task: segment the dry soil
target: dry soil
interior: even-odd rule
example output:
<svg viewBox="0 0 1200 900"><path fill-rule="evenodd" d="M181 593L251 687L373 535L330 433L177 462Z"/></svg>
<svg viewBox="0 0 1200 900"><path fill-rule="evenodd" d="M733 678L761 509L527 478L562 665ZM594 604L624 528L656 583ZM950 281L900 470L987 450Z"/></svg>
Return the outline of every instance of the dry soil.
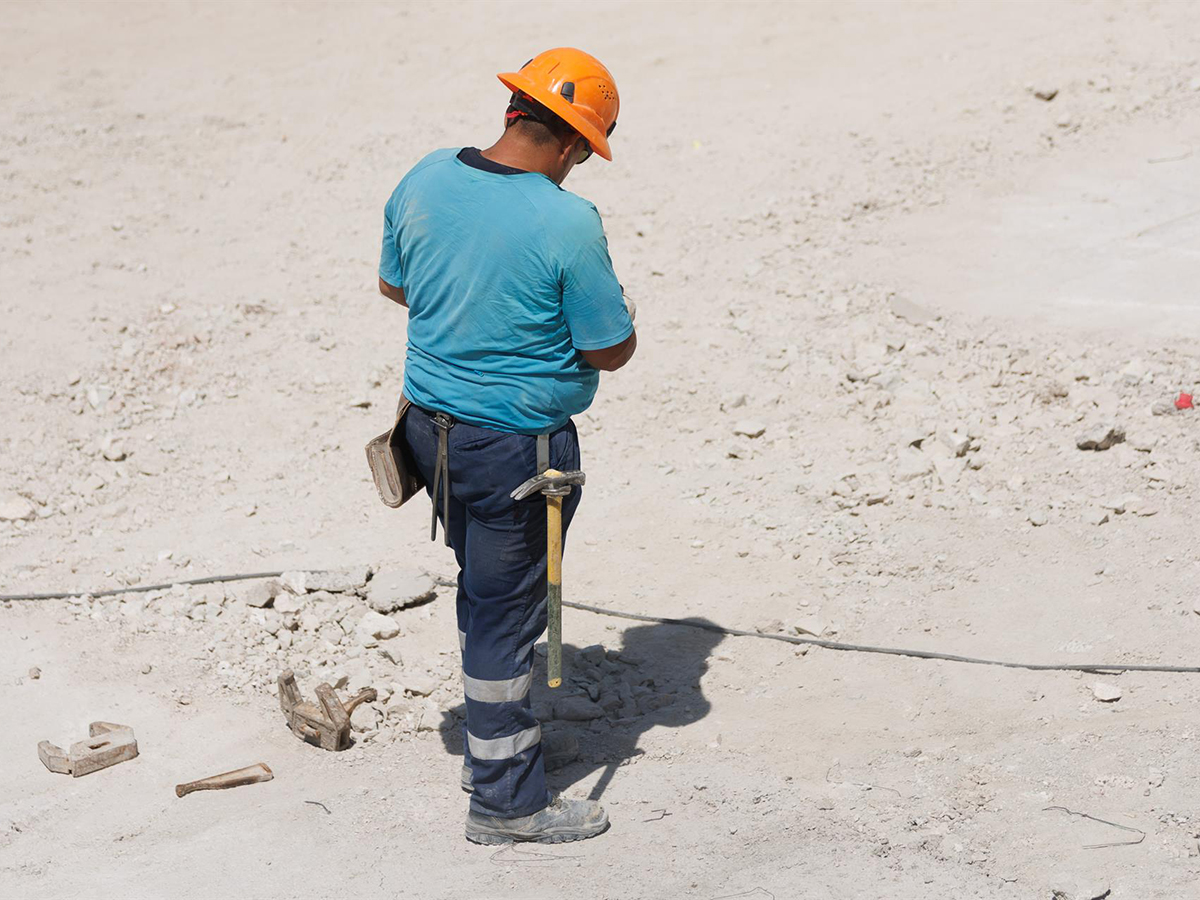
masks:
<svg viewBox="0 0 1200 900"><path fill-rule="evenodd" d="M578 734L582 758L553 776L556 789L603 800L614 826L598 840L549 848L476 848L462 839L455 632L450 595L391 613L400 633L380 646L357 625L367 606L356 594L278 588L273 610L252 606L247 585L88 598L86 592L229 572L370 566L381 572L453 574L447 550L427 541L427 504L384 509L368 480L361 445L387 425L401 383L406 313L374 292L382 207L395 182L428 150L493 141L506 98L494 75L549 45L580 44L609 63L623 95L613 163L589 161L566 184L602 210L618 272L639 305L640 352L579 419L588 484L565 563L568 597L610 607L760 630L1034 662L1197 663L1200 417L1170 402L1199 383L1200 6L1189 3L498 3L7 4L0 37L0 592L74 591L75 599L0 606L0 894L6 897L839 898L1181 898L1198 896L1197 675L1040 672L837 652L567 611L565 629L575 655L567 694L597 699L605 714L574 722L546 691L536 699L549 724ZM382 698L359 715L356 746L336 756L297 742L285 728L272 691L278 670L291 665L308 691L320 679L377 685ZM133 726L140 757L77 780L43 770L35 744L78 740L96 718ZM277 773L271 783L176 799L172 785L263 760ZM1103 451L1077 449L1080 436L1113 427L1126 439ZM1119 689L1119 701L1096 700L1096 682Z"/></svg>

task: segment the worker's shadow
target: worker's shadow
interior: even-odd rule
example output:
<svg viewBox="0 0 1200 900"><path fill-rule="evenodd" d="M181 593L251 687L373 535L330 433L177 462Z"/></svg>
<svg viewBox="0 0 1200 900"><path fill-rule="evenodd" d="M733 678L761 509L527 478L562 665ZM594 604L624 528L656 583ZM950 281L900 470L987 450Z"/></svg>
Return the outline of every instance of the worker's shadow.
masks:
<svg viewBox="0 0 1200 900"><path fill-rule="evenodd" d="M682 727L703 719L712 706L702 693L701 680L708 668L708 658L725 635L705 628L714 626L707 618L689 618L691 625L655 624L634 626L622 631L620 642L605 644L605 651L617 651L616 657L598 665L606 676L597 683L594 669L584 657L596 658L597 652L564 644L564 687L552 691L546 683L544 646L535 656L532 702L545 731L568 731L578 739L580 754L573 762L547 775L551 789L561 790L601 772L588 797L599 800L619 768L643 752L639 745L643 734L655 727ZM559 700L558 712L565 712L563 699L574 696L590 699L587 690L589 683L600 689L595 699L601 704L613 704L618 693L625 696L621 706L594 720L570 721L559 719L552 711ZM461 703L445 715L441 734L448 752L461 757L465 706Z"/></svg>

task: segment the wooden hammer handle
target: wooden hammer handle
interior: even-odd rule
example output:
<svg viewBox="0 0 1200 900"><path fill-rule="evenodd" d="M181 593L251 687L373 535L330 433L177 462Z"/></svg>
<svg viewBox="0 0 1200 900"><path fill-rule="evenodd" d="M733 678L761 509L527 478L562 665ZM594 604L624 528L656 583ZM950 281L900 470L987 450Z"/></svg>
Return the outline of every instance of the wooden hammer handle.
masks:
<svg viewBox="0 0 1200 900"><path fill-rule="evenodd" d="M274 776L272 771L264 762L250 766L191 782L177 785L175 789L177 796L181 798L190 793L196 791L225 789L272 780Z"/></svg>

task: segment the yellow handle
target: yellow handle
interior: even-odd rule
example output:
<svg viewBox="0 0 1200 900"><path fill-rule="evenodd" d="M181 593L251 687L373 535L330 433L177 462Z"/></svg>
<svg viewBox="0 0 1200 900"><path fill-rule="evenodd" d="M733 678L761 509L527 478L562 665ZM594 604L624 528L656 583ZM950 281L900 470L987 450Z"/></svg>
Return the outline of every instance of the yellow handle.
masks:
<svg viewBox="0 0 1200 900"><path fill-rule="evenodd" d="M562 496L547 496L547 592L548 648L547 660L548 684L549 688L559 688L562 683L561 585L562 579ZM562 474L556 470L548 469L545 474L552 477Z"/></svg>

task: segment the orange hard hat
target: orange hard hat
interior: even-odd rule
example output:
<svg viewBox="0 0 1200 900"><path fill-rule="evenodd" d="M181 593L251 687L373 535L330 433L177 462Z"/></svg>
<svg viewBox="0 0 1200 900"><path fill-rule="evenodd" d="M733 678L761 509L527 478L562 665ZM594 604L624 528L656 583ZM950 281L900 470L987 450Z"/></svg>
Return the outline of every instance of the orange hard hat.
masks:
<svg viewBox="0 0 1200 900"><path fill-rule="evenodd" d="M501 73L497 76L503 84L515 93L524 93L548 109L576 130L601 157L612 160L608 139L615 126L619 108L619 99L615 83L607 69L591 55L574 48L557 48L540 53L515 72Z"/></svg>

